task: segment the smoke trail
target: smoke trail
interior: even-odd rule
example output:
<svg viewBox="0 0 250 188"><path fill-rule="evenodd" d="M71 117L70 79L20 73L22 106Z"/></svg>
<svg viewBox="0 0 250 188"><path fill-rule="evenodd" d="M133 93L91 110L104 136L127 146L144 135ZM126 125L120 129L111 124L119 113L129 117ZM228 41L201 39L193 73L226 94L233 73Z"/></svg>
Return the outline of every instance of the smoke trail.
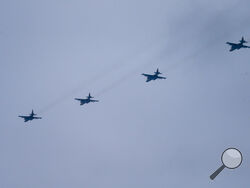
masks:
<svg viewBox="0 0 250 188"><path fill-rule="evenodd" d="M87 90L89 87L93 85L100 80L118 70L123 68L124 66L128 66L130 62L134 62L135 59L138 59L143 57L155 49L157 49L158 52L158 48L162 48L162 45L165 45L165 41L163 40L164 36L161 36L156 42L152 43L145 48L141 49L138 50L124 60L120 63L116 63L108 67L107 67L93 77L86 80L81 83L76 87L62 96L53 101L49 104L38 111L40 113L44 113L55 107L61 103L65 100L69 98L73 98L74 95L81 91Z"/></svg>
<svg viewBox="0 0 250 188"><path fill-rule="evenodd" d="M148 47L137 51L121 63L112 65L113 66L109 67L109 71L104 70L98 74L91 78L83 82L77 87L73 89L64 95L60 97L43 108L38 112L43 113L44 113L55 107L66 99L71 97L75 94L81 91L85 90L98 81L109 75L125 66L127 66L132 60L144 55L146 52L155 48L155 46L159 46L161 47L160 41L164 41L164 36L162 36L156 43L152 44ZM137 67L127 74L123 76L116 81L107 86L97 93L97 96L101 96L101 95L118 86L125 81L132 78L139 69L144 68L148 66L153 64L158 59L163 57L166 56L166 52L165 47L162 51L161 49L157 59L152 60L142 64L142 65L137 66ZM218 36L212 40L209 41L209 43L193 53L184 57L168 66L164 65L163 71L169 71L174 69L186 62L200 55L210 47L210 48L215 45L216 45L216 41L222 36ZM241 2L237 2L234 6L230 7L227 11L229 11L233 9L238 6ZM210 25L206 27L200 32L202 33L204 32L211 27ZM220 12L214 17L218 17L222 16L224 12Z"/></svg>

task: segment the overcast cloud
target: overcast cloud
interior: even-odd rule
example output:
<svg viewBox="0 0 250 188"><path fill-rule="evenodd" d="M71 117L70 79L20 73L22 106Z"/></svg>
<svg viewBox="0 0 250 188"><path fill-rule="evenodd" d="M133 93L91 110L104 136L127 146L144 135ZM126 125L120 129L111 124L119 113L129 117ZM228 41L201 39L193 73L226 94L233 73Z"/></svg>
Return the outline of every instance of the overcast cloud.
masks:
<svg viewBox="0 0 250 188"><path fill-rule="evenodd" d="M249 25L250 21L250 1L242 0L116 0L0 0L0 106L1 120L0 133L0 188L9 188L153 188L180 187L205 188L225 188L246 187L250 185L249 145L250 119L250 49L244 49L230 53L226 41L236 42L243 36L250 41ZM240 168L233 170L226 169L212 182L209 177L221 164L220 155L227 147L237 147L243 154L244 160ZM158 67L168 79L146 83L141 73L153 73ZM82 106L73 98L86 97L89 91L101 102ZM44 119L25 123L17 116L29 114L32 108Z"/></svg>

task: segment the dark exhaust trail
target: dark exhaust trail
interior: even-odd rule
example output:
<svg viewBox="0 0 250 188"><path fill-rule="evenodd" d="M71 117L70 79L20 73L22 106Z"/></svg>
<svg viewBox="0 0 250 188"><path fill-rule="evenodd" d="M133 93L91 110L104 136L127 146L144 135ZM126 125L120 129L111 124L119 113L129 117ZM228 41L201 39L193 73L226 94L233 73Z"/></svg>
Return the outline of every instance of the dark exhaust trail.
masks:
<svg viewBox="0 0 250 188"><path fill-rule="evenodd" d="M109 67L104 69L93 77L89 79L84 81L76 87L64 95L58 98L49 104L38 111L40 113L38 114L44 113L55 107L59 104L63 102L65 100L71 98L76 94L82 91L86 90L91 86L92 86L97 82L107 76L112 74L112 73L121 69L125 66L127 66L131 64L130 62L133 62L134 59L138 59L149 53L153 50L159 46L161 47L162 46L161 42L163 37L161 37L158 41L152 44L152 43L147 47L139 50L134 53L126 59L122 61L123 62L118 64L116 63ZM88 92L90 91L85 91Z"/></svg>
<svg viewBox="0 0 250 188"><path fill-rule="evenodd" d="M81 91L85 90L91 85L92 85L103 78L104 77L109 75L121 68L128 65L129 62L138 57L143 55L146 51L154 49L154 45L159 45L160 41L164 40L164 36L162 36L159 41L158 40L155 44L151 45L145 49L145 47L143 50L139 50L132 55L121 63L119 64L114 64L113 66L109 67L110 71L108 71L104 70L90 79L85 81L77 87L72 90L63 96L57 99L51 103L40 110L39 113L44 113L55 107L66 99L68 98L72 98L75 94ZM100 96L118 86L125 81L130 79L141 69L153 64L155 62L159 59L165 56L166 56L166 48L164 48L160 53L157 58L141 65L134 69L130 72L111 84L104 88L96 94L98 95L96 96ZM189 60L194 58L200 55L206 50L217 44L216 41L222 36L219 36L209 41L209 43L195 52L190 55L188 55L175 62L168 66L162 65L160 65L164 67L160 69L167 73L172 70L185 63ZM237 2L236 4L227 10L228 11L229 11L234 8L240 4L240 2ZM215 16L216 18L221 16L226 12L224 11L225 12L220 12ZM210 24L209 26L205 27L201 33L205 32L207 29L211 27Z"/></svg>

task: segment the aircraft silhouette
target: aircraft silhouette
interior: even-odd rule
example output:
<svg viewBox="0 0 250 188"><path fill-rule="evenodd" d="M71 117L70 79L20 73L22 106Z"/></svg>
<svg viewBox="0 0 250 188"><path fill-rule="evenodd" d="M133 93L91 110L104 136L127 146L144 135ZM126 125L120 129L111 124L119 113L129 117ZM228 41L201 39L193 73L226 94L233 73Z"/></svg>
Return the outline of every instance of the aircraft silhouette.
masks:
<svg viewBox="0 0 250 188"><path fill-rule="evenodd" d="M250 46L246 46L243 44L248 42L244 40L244 37L242 37L242 40L241 38L240 43L233 43L227 42L226 44L230 45L231 47L230 52L236 50L237 49L238 50L242 48L250 48Z"/></svg>
<svg viewBox="0 0 250 188"><path fill-rule="evenodd" d="M75 98L75 100L76 100L80 101L80 105L82 105L92 102L99 102L99 100L94 100L90 99L95 97L92 97L90 93L89 94L86 99Z"/></svg>
<svg viewBox="0 0 250 188"><path fill-rule="evenodd" d="M164 77L158 76L161 74L163 74L159 72L159 69L157 69L154 75L145 74L143 73L142 75L147 77L146 83L147 82L148 82L152 80L161 79L166 79L166 77Z"/></svg>
<svg viewBox="0 0 250 188"><path fill-rule="evenodd" d="M43 119L40 117L34 117L38 114L34 114L34 113L33 109L31 113L29 116L17 116L23 118L24 120L24 122L31 121L34 119Z"/></svg>

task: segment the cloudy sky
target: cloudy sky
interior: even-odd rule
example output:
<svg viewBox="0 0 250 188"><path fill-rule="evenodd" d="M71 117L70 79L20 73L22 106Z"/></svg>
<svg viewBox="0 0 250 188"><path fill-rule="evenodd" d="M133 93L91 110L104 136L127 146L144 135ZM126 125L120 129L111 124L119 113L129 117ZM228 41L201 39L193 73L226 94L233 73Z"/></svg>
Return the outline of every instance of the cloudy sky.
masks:
<svg viewBox="0 0 250 188"><path fill-rule="evenodd" d="M250 163L249 137L250 127L250 50L244 49L230 53L226 41L236 42L243 36L250 41L249 25L250 21L249 0L111 0L0 0L0 114L0 188L83 188L164 188L168 187L217 188L225 187L230 188L249 186ZM244 159L242 165L238 169L232 170L226 169L212 182L208 176L221 165L220 156L227 147L236 147L242 151ZM146 83L141 73L153 73L158 67L168 79ZM81 106L73 99L84 97L90 92L101 102ZM32 108L44 119L25 123L17 116L30 114Z"/></svg>

